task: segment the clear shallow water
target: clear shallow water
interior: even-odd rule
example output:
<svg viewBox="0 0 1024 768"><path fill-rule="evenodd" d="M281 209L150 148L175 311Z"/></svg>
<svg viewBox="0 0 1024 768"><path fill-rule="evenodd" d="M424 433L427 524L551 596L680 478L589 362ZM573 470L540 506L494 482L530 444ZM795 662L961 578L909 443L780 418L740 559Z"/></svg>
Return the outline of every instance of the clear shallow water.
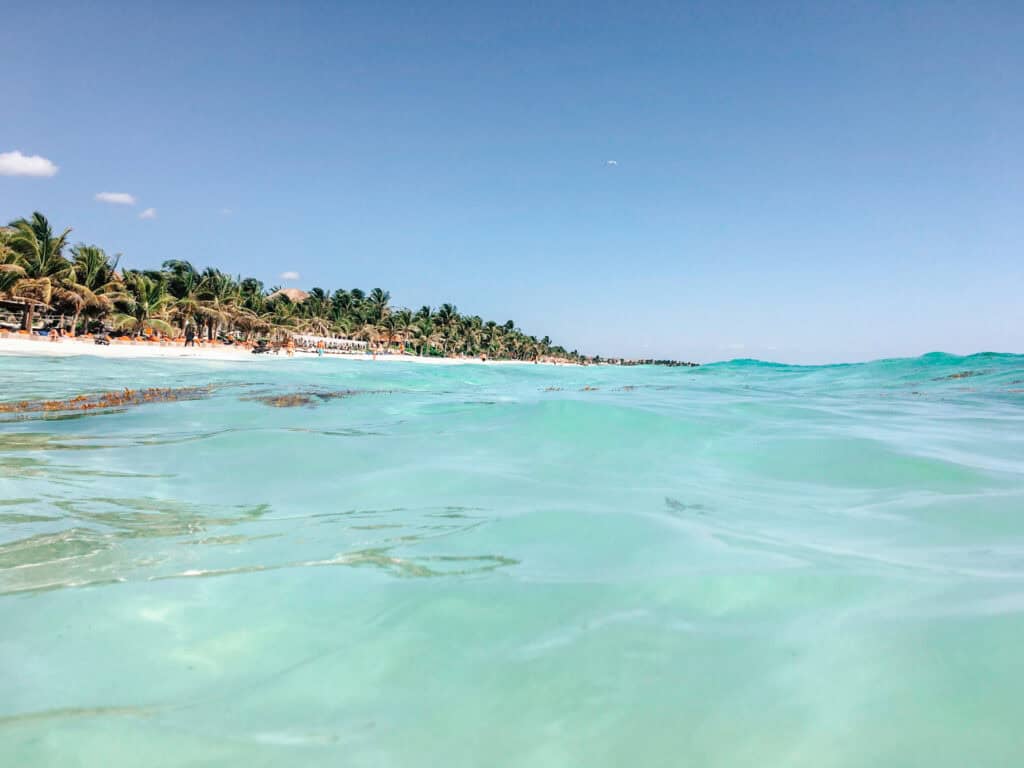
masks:
<svg viewBox="0 0 1024 768"><path fill-rule="evenodd" d="M124 387L216 385L211 397L66 418L0 416L0 765L411 766L1010 766L1024 761L1019 701L1024 671L1024 356L931 357L808 369L738 361L695 369L426 366L309 359L236 363L0 358L0 399L55 398ZM247 397L313 390L357 390L355 395L278 409Z"/></svg>

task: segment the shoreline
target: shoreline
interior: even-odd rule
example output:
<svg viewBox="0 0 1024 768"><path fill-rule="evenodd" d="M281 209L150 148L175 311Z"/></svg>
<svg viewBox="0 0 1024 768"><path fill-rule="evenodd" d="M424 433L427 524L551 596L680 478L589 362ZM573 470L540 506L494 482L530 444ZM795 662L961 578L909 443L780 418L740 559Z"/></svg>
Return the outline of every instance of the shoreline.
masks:
<svg viewBox="0 0 1024 768"><path fill-rule="evenodd" d="M91 340L79 340L66 337L56 342L41 337L21 338L7 336L0 339L0 356L26 356L67 357L90 356L112 359L165 359L227 361L239 362L244 361L316 359L316 353L296 351L295 357L269 353L255 355L248 349L235 349L229 346L185 348L179 345L162 346L146 342L113 342L109 346L97 345ZM339 359L363 362L403 362L431 365L539 365L567 367L579 367L574 364L512 360L486 360L463 358L429 357L395 354L379 354L375 357L365 354L343 354L327 353L321 359Z"/></svg>

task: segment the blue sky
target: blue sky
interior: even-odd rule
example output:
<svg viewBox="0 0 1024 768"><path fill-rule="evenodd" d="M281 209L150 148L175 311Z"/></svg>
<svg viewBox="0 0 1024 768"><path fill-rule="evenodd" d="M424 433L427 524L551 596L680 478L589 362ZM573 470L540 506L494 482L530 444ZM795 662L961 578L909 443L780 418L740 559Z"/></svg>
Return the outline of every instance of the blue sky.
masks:
<svg viewBox="0 0 1024 768"><path fill-rule="evenodd" d="M0 56L0 86L7 97L0 122L0 152L44 157L60 169L52 176L0 175L0 219L11 219L40 209L56 224L74 226L73 240L98 243L139 268L180 257L278 283L283 272L298 272L300 286L387 288L398 305L448 302L587 352L707 360L747 357L802 362L854 360L928 352L1023 351L1024 340L1024 6L1018 3L596 4L226 3L92 3L7 7ZM98 201L103 192L130 194L134 204ZM26 169L23 157L7 154L8 173Z"/></svg>

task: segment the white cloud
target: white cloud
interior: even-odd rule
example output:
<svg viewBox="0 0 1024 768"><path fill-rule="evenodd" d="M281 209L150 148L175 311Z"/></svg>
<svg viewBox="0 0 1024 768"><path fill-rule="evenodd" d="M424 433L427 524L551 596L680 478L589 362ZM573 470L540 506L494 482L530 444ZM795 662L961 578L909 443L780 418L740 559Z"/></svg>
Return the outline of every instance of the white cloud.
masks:
<svg viewBox="0 0 1024 768"><path fill-rule="evenodd" d="M288 281L295 281L300 279L300 274L295 271L285 271L279 275L281 280Z"/></svg>
<svg viewBox="0 0 1024 768"><path fill-rule="evenodd" d="M136 201L134 196L128 193L114 192L100 192L95 195L95 200L113 204L128 205L134 205Z"/></svg>
<svg viewBox="0 0 1024 768"><path fill-rule="evenodd" d="M225 207L220 210L220 213L225 216L228 216L233 214L233 210L231 208Z"/></svg>
<svg viewBox="0 0 1024 768"><path fill-rule="evenodd" d="M155 219L157 216L156 209L151 207L146 209L139 214L139 219Z"/></svg>
<svg viewBox="0 0 1024 768"><path fill-rule="evenodd" d="M605 163L606 166L616 166L618 165L618 161L616 160L606 160Z"/></svg>
<svg viewBox="0 0 1024 768"><path fill-rule="evenodd" d="M13 176L52 177L58 172L58 167L48 159L38 155L27 156L16 150L10 152L0 153L0 175Z"/></svg>

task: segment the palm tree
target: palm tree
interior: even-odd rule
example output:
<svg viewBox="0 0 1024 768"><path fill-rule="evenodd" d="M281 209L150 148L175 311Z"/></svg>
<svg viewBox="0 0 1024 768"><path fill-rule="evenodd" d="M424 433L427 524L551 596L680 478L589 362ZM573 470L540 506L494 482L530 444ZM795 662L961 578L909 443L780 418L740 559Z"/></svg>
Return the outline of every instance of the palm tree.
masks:
<svg viewBox="0 0 1024 768"><path fill-rule="evenodd" d="M460 334L463 340L463 349L465 353L474 356L478 354L484 333L483 328L483 319L479 316L463 317L460 326Z"/></svg>
<svg viewBox="0 0 1024 768"><path fill-rule="evenodd" d="M354 337L357 339L364 340L373 345L377 344L381 337L381 331L380 327L372 323L365 323L362 327L357 330Z"/></svg>
<svg viewBox="0 0 1024 768"><path fill-rule="evenodd" d="M446 356L449 342L453 340L454 330L459 318L457 307L449 303L444 303L436 312L436 319L437 325L442 334L442 354Z"/></svg>
<svg viewBox="0 0 1024 768"><path fill-rule="evenodd" d="M413 313L407 308L391 314L396 335L400 345L400 352L405 353L405 346L412 334L412 330L414 319Z"/></svg>
<svg viewBox="0 0 1024 768"><path fill-rule="evenodd" d="M378 337L384 340L384 348L389 350L397 334L397 330L395 322L395 318L392 314L375 324L378 331Z"/></svg>
<svg viewBox="0 0 1024 768"><path fill-rule="evenodd" d="M21 273L10 289L11 295L25 303L23 326L25 330L31 331L35 306L48 306L54 293L60 291L61 283L69 274L70 266L63 254L70 228L55 236L50 224L44 215L36 211L30 219L18 219L10 224L14 231L9 237L8 246L19 257L17 265L22 269Z"/></svg>
<svg viewBox="0 0 1024 768"><path fill-rule="evenodd" d="M334 326L330 313L329 305L320 304L307 309L304 301L303 306L303 316L301 319L301 327L305 330L313 334L321 336L326 336L330 334Z"/></svg>
<svg viewBox="0 0 1024 768"><path fill-rule="evenodd" d="M190 261L178 259L171 259L163 262L161 266L161 271L167 275L167 281L168 292L174 296L178 296L184 291L184 286L191 282L193 277L198 275L198 272Z"/></svg>
<svg viewBox="0 0 1024 768"><path fill-rule="evenodd" d="M114 326L120 330L131 332L133 336L137 336L149 326L168 334L173 333L173 326L164 319L174 300L167 292L164 282L155 280L140 272L130 272L125 274L124 281L126 290L123 302L127 310L113 315Z"/></svg>
<svg viewBox="0 0 1024 768"><path fill-rule="evenodd" d="M379 330L379 335L386 340L386 347L390 348L396 341L400 346L400 351L404 352L405 344L410 335L410 331L413 321L413 316L410 310L405 309L388 315L377 326Z"/></svg>
<svg viewBox="0 0 1024 768"><path fill-rule="evenodd" d="M374 288L369 295L368 300L372 313L371 319L379 323L383 321L390 311L388 304L390 300L390 293L379 288Z"/></svg>
<svg viewBox="0 0 1024 768"><path fill-rule="evenodd" d="M301 303L300 312L302 319L302 328L314 334L324 336L331 334L335 322L334 317L334 309L329 294L321 288L315 287L309 291L308 297Z"/></svg>
<svg viewBox="0 0 1024 768"><path fill-rule="evenodd" d="M237 309L232 319L233 326L243 333L243 339L248 340L251 334L261 332L265 333L271 330L273 326L268 317L243 306Z"/></svg>
<svg viewBox="0 0 1024 768"><path fill-rule="evenodd" d="M247 332L265 330L269 329L267 298L267 293L262 282L254 278L244 278L238 284L240 306L238 311ZM255 326L252 321L246 318L250 316L260 321Z"/></svg>
<svg viewBox="0 0 1024 768"><path fill-rule="evenodd" d="M239 303L238 283L230 276L214 268L207 268L202 274L202 281L198 290L198 294L201 299L201 314L207 319L208 339L212 341L215 337L220 326L229 324Z"/></svg>
<svg viewBox="0 0 1024 768"><path fill-rule="evenodd" d="M180 328L184 330L190 324L199 325L199 318L205 318L205 305L201 296L202 280L197 273L191 273L184 277L183 282L179 284L177 291L170 291L173 301L173 307L172 316Z"/></svg>
<svg viewBox="0 0 1024 768"><path fill-rule="evenodd" d="M443 343L443 335L430 317L419 317L415 322L411 329L412 336L416 341L417 354L422 355L425 350L429 350Z"/></svg>
<svg viewBox="0 0 1024 768"><path fill-rule="evenodd" d="M294 333L299 321L297 310L297 305L290 300L287 295L281 295L268 304L269 313L264 315L274 335L281 337Z"/></svg>
<svg viewBox="0 0 1024 768"><path fill-rule="evenodd" d="M332 312L336 321L340 321L345 318L350 317L354 304L352 296L350 292L343 289L337 289L331 297Z"/></svg>
<svg viewBox="0 0 1024 768"><path fill-rule="evenodd" d="M173 301L170 312L170 316L174 323L182 329L186 329L191 324L196 325L203 308L200 293L203 278L190 261L179 259L163 261L162 267L168 292Z"/></svg>
<svg viewBox="0 0 1024 768"><path fill-rule="evenodd" d="M13 298L13 288L16 283L25 273L19 256L9 245L9 235L7 231L0 229L0 300Z"/></svg>
<svg viewBox="0 0 1024 768"><path fill-rule="evenodd" d="M73 259L70 273L64 285L65 301L72 306L74 314L71 325L71 334L76 336L80 314L84 312L109 312L114 306L116 300L124 298L123 285L115 277L120 255L108 257L104 250L96 246L80 244L72 248Z"/></svg>

